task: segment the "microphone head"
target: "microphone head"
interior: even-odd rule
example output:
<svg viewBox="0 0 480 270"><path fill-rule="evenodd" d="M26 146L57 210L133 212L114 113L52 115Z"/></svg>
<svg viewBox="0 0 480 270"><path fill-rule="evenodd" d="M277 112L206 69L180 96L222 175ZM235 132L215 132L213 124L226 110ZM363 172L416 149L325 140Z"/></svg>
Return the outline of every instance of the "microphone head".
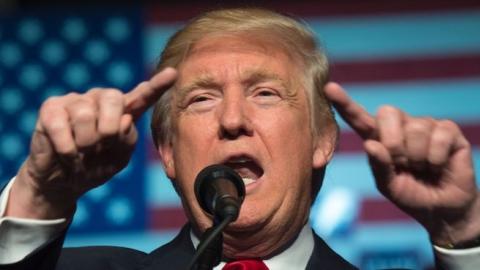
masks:
<svg viewBox="0 0 480 270"><path fill-rule="evenodd" d="M245 197L245 186L241 177L234 170L227 166L219 164L215 164L207 167L200 171L196 178L194 189L197 200L204 211L212 215L216 218L224 219L227 216L232 216L235 221L239 213L241 204Z"/></svg>

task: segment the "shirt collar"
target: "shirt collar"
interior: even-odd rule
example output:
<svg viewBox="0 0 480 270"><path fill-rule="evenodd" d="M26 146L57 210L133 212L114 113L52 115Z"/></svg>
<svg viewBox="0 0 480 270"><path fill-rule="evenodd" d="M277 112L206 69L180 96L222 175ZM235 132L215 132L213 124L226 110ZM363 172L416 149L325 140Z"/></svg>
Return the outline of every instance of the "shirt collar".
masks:
<svg viewBox="0 0 480 270"><path fill-rule="evenodd" d="M311 256L314 247L314 243L313 234L309 224L307 223L302 229L297 237L290 246L280 253L268 259L264 260L264 262L270 270L280 270L301 269L305 269ZM195 248L199 245L199 240L193 232L194 231L190 230L190 237L193 244ZM220 270L225 264L225 262L221 262L214 270Z"/></svg>

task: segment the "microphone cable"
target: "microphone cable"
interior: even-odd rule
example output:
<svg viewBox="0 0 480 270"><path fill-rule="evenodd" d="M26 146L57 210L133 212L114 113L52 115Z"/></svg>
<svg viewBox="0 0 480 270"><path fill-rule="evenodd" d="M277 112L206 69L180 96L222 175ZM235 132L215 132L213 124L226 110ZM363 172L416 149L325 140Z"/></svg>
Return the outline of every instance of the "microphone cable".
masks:
<svg viewBox="0 0 480 270"><path fill-rule="evenodd" d="M208 254L216 257L215 260L214 265L218 265L221 258L222 246L223 240L217 242L216 244L219 244L219 247L211 247L211 244L219 237L223 238L221 234L223 230L227 225L233 221L234 217L232 216L227 216L218 224L213 226L207 230L204 234L208 234L205 239L200 242L194 255L187 269L194 270L210 270L214 267L208 263L203 263L195 267L195 265L199 259L204 253L207 249L209 247L213 248L212 252L217 254ZM220 248L220 250L217 249Z"/></svg>

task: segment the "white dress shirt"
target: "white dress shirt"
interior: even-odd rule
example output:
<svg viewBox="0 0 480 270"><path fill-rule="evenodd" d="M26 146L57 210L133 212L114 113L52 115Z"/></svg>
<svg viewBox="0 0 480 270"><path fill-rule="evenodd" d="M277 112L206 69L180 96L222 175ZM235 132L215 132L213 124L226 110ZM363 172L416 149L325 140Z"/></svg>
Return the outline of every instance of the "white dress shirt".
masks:
<svg viewBox="0 0 480 270"><path fill-rule="evenodd" d="M66 219L48 220L38 220L9 217L5 217L6 204L7 204L9 193L14 180L14 179L8 183L8 184L0 195L0 264L6 264L18 262L43 244L56 237L66 226Z"/></svg>
<svg viewBox="0 0 480 270"><path fill-rule="evenodd" d="M18 262L34 251L37 248L58 236L63 230L68 222L66 218L53 220L40 220L5 217L5 211L11 186L15 178L13 178L0 195L0 264L6 264ZM308 223L302 230L297 238L290 247L278 255L264 261L270 270L305 269L313 249L314 243L313 236ZM434 251L439 263L446 269L453 270L476 270L480 269L480 247L458 250L445 249L440 247L434 246ZM195 248L200 240L191 232L191 238ZM223 262L213 270L218 270L222 268L224 264Z"/></svg>
<svg viewBox="0 0 480 270"><path fill-rule="evenodd" d="M314 240L312 231L310 226L307 223L303 228L298 236L293 243L289 247L279 254L267 259L262 260L267 266L271 270L282 270L301 269L305 269L313 251L314 247ZM199 245L199 240L191 230L190 235L193 244L195 248ZM221 270L225 264L225 262L222 262L217 266L212 270Z"/></svg>

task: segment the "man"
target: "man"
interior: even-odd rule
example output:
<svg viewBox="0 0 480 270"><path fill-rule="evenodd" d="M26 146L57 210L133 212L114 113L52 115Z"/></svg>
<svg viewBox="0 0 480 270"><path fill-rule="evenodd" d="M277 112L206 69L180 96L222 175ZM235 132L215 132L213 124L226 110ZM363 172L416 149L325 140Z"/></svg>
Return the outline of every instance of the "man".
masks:
<svg viewBox="0 0 480 270"><path fill-rule="evenodd" d="M479 266L476 241L480 235L480 202L474 176L470 146L455 123L451 121L412 117L396 108L385 106L380 109L377 116L372 116L351 100L337 83L328 82L328 63L323 53L317 49L311 32L296 20L269 11L256 9L230 9L210 12L196 18L172 37L161 56L158 74L126 94L113 89L93 89L82 95L72 94L47 100L41 107L28 158L2 196L5 210L1 226L3 249L2 267L6 269L53 269L56 262L59 269L186 269L199 237L212 223L211 219L199 206L194 196L193 183L199 171L210 164L225 164L239 173L246 185L246 196L238 220L225 228L223 249L224 261L254 259L266 269L356 269L334 252L320 239L314 235L308 225L309 208L320 188L325 168L333 154L338 134L330 103L334 105L340 114L363 139L378 188L388 198L425 227L438 254L439 266L450 269ZM152 132L167 175L180 195L189 223L175 240L148 255L133 250L117 248L88 248L60 250L64 235L75 209L76 200L87 191L106 182L127 164L137 137L134 121L155 102Z"/></svg>

